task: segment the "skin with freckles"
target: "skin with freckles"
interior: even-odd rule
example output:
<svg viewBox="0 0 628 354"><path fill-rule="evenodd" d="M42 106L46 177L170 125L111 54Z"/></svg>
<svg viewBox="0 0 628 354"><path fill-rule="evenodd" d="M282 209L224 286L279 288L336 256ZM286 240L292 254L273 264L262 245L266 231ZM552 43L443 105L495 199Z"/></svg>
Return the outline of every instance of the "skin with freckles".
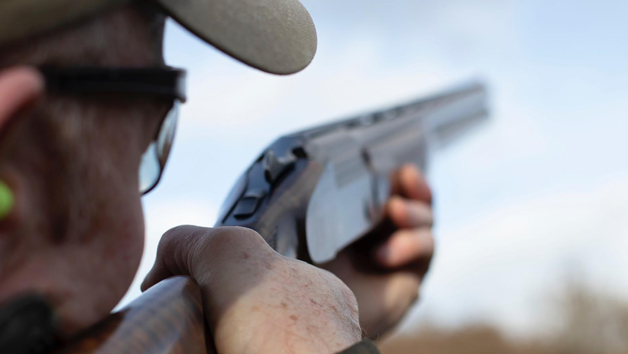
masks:
<svg viewBox="0 0 628 354"><path fill-rule="evenodd" d="M357 303L354 294L336 277L330 273L299 261L281 256L269 247L260 235L250 229L236 228L209 229L190 226L183 226L171 230L165 234L161 241L155 265L141 286L144 290L162 280L174 275L190 275L198 282L203 296L206 318L213 334L216 350L222 354L268 353L336 353L361 340Z"/></svg>

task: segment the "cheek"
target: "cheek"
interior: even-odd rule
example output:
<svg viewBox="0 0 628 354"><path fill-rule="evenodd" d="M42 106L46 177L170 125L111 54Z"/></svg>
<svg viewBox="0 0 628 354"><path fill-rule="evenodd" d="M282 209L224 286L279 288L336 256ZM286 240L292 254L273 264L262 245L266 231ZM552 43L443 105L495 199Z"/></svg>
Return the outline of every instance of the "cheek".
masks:
<svg viewBox="0 0 628 354"><path fill-rule="evenodd" d="M128 201L124 208L120 207L108 210L107 217L102 218L106 223L97 223L95 231L98 235L90 243L81 245L72 253L73 257L63 257L74 260L66 265L71 267L62 273L68 283L63 286L55 284L55 288L64 288L72 294L68 298L72 300L66 302L67 319L65 323L65 333L72 333L90 326L108 315L119 302L126 293L131 285L140 263L144 242L144 225L141 205L138 197L137 201Z"/></svg>
<svg viewBox="0 0 628 354"><path fill-rule="evenodd" d="M137 202L127 204L124 211L117 215L119 227L118 231L110 235L110 242L107 248L110 256L111 269L116 271L117 274L112 274L113 277L119 281L121 287L126 291L130 285L135 275L140 264L144 246L144 219L141 204Z"/></svg>

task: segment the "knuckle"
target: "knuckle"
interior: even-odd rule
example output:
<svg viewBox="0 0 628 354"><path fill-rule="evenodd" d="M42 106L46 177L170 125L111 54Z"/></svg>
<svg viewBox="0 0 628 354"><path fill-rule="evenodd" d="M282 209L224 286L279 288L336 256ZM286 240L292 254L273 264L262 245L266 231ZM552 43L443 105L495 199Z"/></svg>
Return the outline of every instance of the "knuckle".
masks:
<svg viewBox="0 0 628 354"><path fill-rule="evenodd" d="M252 229L248 228L240 227L233 227L234 234L235 233L236 233L241 237L254 241L263 241L263 239L261 235L256 231Z"/></svg>
<svg viewBox="0 0 628 354"><path fill-rule="evenodd" d="M421 203L423 212L425 216L426 220L428 220L430 224L432 224L434 220L434 215L432 207L428 204L424 203Z"/></svg>
<svg viewBox="0 0 628 354"><path fill-rule="evenodd" d="M210 229L188 225L181 225L173 228L164 233L159 244L157 257L163 259L169 267L186 273L191 269L189 265L191 257L193 257L198 246L199 236L207 232Z"/></svg>
<svg viewBox="0 0 628 354"><path fill-rule="evenodd" d="M409 209L409 213L414 217L414 219L421 223L429 224L431 226L433 222L434 218L432 207L428 204L424 202L420 201L412 201L411 206Z"/></svg>
<svg viewBox="0 0 628 354"><path fill-rule="evenodd" d="M402 168L403 171L407 171L413 173L421 174L420 168L415 164L411 163L407 163L403 165Z"/></svg>
<svg viewBox="0 0 628 354"><path fill-rule="evenodd" d="M194 226L188 225L177 226L172 228L164 233L162 237L161 242L166 244L182 238L187 238L194 234L198 233L202 228Z"/></svg>
<svg viewBox="0 0 628 354"><path fill-rule="evenodd" d="M388 214L396 216L398 215L402 215L406 213L406 201L401 197L397 195L392 195L394 196L391 196L386 206L388 210L387 209Z"/></svg>
<svg viewBox="0 0 628 354"><path fill-rule="evenodd" d="M434 254L436 249L436 245L434 237L432 232L431 231L426 234L425 241L426 254L430 257L433 257Z"/></svg>
<svg viewBox="0 0 628 354"><path fill-rule="evenodd" d="M185 248L194 248L204 234L207 234L212 229L188 225L180 225L169 230L163 235L158 248L163 252L171 252Z"/></svg>
<svg viewBox="0 0 628 354"><path fill-rule="evenodd" d="M341 280L335 275L325 270L320 269L320 272L322 272L328 283L333 291L336 295L336 299L347 308L349 309L351 313L357 315L358 313L358 304L357 299L355 295L351 289Z"/></svg>
<svg viewBox="0 0 628 354"><path fill-rule="evenodd" d="M264 242L260 234L254 230L242 227L220 227L212 230L211 238L212 242L222 246L227 245L238 245L242 246L249 245L255 245Z"/></svg>
<svg viewBox="0 0 628 354"><path fill-rule="evenodd" d="M270 248L266 243L259 233L251 229L240 227L221 227L212 229L205 236L199 248L198 252L205 255L209 254L216 255L221 255L227 257L236 253L244 251L250 255L257 254L263 251L268 251Z"/></svg>
<svg viewBox="0 0 628 354"><path fill-rule="evenodd" d="M175 247L176 242L180 237L186 233L184 230L185 226L178 226L173 228L172 228L164 233L161 238L159 242L158 249L158 254L162 254L169 251Z"/></svg>

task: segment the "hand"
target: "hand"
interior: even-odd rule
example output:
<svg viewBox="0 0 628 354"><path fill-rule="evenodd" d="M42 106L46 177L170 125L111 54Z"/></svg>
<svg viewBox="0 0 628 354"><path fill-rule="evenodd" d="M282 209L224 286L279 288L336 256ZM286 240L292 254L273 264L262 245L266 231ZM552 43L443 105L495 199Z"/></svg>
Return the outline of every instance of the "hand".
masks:
<svg viewBox="0 0 628 354"><path fill-rule="evenodd" d="M395 172L393 179L393 194L386 207L388 219L396 226L395 233L378 235L377 239L385 240L382 244L377 246L371 255L350 248L344 251L333 261L323 266L344 281L354 293L358 301L360 312L360 323L369 338L376 338L383 334L399 322L417 298L421 282L428 270L434 250L434 241L431 230L433 219L431 207L431 192L422 175L416 167L408 165ZM370 262L385 270L383 272L370 272L356 265L359 258L371 257Z"/></svg>
<svg viewBox="0 0 628 354"><path fill-rule="evenodd" d="M281 256L268 246L261 236L252 230L240 228L223 228L209 229L190 226L183 226L168 231L161 240L155 264L142 285L143 291L165 278L177 275L187 275L193 277L201 288L205 315L211 331L217 351L222 354L289 353L335 353L343 350L361 340L357 304L353 293L333 274L302 262Z"/></svg>

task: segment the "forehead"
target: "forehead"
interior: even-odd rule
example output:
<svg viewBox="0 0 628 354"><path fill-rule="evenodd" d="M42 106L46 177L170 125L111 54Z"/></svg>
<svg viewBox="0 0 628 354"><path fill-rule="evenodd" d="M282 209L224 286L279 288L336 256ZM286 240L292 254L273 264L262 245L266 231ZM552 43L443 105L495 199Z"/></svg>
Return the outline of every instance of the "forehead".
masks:
<svg viewBox="0 0 628 354"><path fill-rule="evenodd" d="M57 66L110 66L133 67L151 67L164 65L162 49L164 20L161 16L148 16L132 8L124 8L119 11L115 11L96 18L34 37L23 40L7 43L0 43L0 68L12 65Z"/></svg>

